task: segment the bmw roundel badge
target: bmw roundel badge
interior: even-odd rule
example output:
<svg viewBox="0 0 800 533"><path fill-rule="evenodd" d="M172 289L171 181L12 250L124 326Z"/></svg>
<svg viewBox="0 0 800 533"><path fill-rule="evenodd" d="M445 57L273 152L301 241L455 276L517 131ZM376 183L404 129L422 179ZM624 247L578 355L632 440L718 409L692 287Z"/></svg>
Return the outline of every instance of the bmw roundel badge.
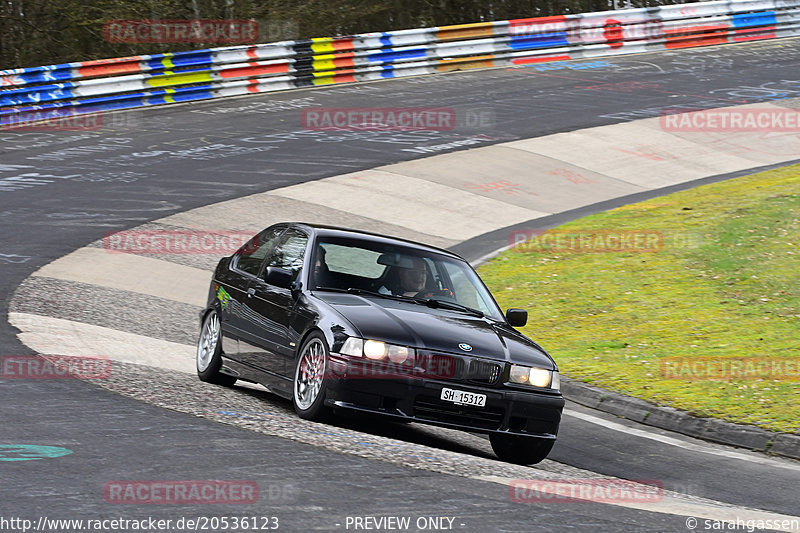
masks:
<svg viewBox="0 0 800 533"><path fill-rule="evenodd" d="M469 352L470 351L472 351L472 347L470 344L464 343L460 343L458 346L461 350Z"/></svg>

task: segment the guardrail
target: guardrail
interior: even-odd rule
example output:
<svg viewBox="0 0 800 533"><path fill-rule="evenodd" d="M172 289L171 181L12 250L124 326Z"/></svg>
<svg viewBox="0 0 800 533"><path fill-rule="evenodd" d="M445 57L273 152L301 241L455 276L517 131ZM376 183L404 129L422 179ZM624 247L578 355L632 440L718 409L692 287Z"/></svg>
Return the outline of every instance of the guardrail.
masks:
<svg viewBox="0 0 800 533"><path fill-rule="evenodd" d="M0 126L11 127L36 121L79 114L258 93L313 86L411 76L475 68L494 67L712 45L800 35L800 0L730 0L601 12L372 33L344 37L323 38L99 60L0 71Z"/></svg>

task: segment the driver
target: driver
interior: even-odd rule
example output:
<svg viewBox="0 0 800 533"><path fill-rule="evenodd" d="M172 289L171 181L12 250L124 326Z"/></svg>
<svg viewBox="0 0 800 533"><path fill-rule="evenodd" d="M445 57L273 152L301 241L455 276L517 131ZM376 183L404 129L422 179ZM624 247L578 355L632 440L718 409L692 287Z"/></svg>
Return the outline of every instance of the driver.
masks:
<svg viewBox="0 0 800 533"><path fill-rule="evenodd" d="M415 297L425 288L427 280L427 270L423 259L419 258L410 258L411 265L402 267L398 265L390 267L392 269L383 284L377 291L383 294L392 294L396 296L400 296Z"/></svg>
<svg viewBox="0 0 800 533"><path fill-rule="evenodd" d="M391 294L408 297L413 297L430 298L437 295L453 298L454 296L453 292L448 289L444 289L433 291L426 291L428 278L428 271L425 262L422 258L413 257L409 267L396 267L397 281L397 285L393 291L385 287L381 287L378 291L384 294Z"/></svg>
<svg viewBox="0 0 800 533"><path fill-rule="evenodd" d="M414 297L425 288L427 280L427 270L424 261L420 258L412 258L412 268L400 268L399 273L400 287L402 296L409 296Z"/></svg>

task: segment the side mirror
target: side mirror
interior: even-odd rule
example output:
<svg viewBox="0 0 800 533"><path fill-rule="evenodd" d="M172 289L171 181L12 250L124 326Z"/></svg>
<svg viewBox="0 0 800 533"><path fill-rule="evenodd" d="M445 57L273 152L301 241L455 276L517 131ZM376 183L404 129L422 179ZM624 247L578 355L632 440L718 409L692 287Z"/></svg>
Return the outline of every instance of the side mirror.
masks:
<svg viewBox="0 0 800 533"><path fill-rule="evenodd" d="M526 325L528 317L527 311L522 309L509 308L507 311L505 316L508 323L513 327L522 327Z"/></svg>
<svg viewBox="0 0 800 533"><path fill-rule="evenodd" d="M291 271L277 267L268 266L264 275L264 281L269 284L282 288L289 289L292 283L292 275Z"/></svg>
<svg viewBox="0 0 800 533"><path fill-rule="evenodd" d="M298 298L303 286L301 281L296 280L291 282L289 288L294 298Z"/></svg>

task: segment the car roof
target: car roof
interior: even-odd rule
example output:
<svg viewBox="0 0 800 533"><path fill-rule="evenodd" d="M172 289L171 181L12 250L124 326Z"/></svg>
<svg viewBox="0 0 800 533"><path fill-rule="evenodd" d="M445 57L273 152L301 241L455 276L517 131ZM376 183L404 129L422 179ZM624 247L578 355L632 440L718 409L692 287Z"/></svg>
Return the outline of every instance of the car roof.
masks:
<svg viewBox="0 0 800 533"><path fill-rule="evenodd" d="M449 250L444 249L397 237L365 231L341 227L319 224L300 222L286 222L288 226L303 227L309 230L317 236L346 237L365 239L374 242L380 242L388 244L395 243L422 251L434 252L467 261L465 259Z"/></svg>

